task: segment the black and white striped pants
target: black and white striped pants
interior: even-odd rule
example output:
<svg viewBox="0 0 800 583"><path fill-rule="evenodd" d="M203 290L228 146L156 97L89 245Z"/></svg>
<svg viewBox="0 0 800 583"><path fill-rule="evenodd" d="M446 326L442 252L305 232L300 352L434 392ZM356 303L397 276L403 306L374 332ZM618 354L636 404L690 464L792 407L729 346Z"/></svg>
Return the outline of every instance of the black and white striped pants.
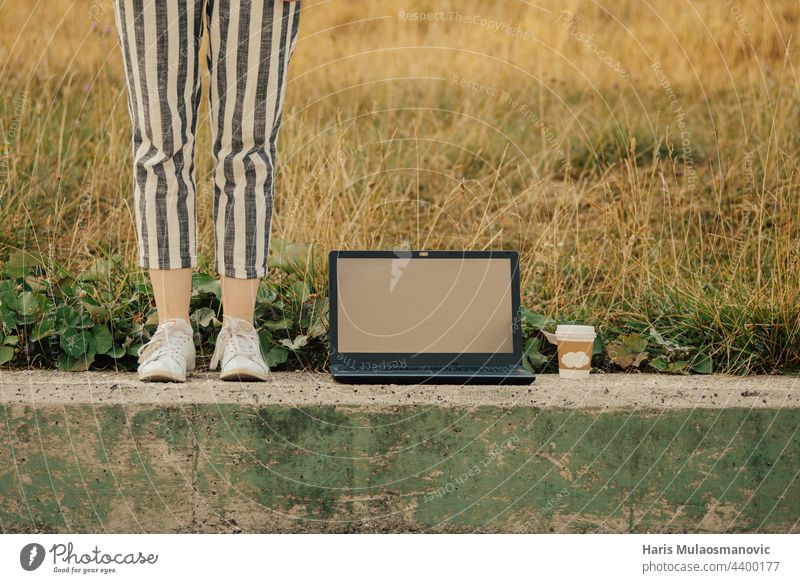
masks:
<svg viewBox="0 0 800 583"><path fill-rule="evenodd" d="M228 277L252 279L265 276L272 214L276 150L288 65L296 43L301 4L279 0L115 0L116 18L127 79L128 105L133 127L134 200L139 248L139 266L152 269L172 269L196 267L196 189L194 177L195 136L201 87L199 70L200 46L205 24L208 35L207 61L210 77L210 102L214 164L215 269Z"/></svg>

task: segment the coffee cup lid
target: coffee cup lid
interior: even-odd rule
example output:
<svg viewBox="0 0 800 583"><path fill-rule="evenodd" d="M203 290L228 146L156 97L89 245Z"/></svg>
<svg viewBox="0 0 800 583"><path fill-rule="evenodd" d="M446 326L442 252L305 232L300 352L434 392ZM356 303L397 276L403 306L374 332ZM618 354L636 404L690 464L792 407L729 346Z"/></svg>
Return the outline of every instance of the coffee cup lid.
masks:
<svg viewBox="0 0 800 583"><path fill-rule="evenodd" d="M567 325L563 324L556 327L556 336L586 337L584 336L594 337L596 334L593 326L583 325Z"/></svg>

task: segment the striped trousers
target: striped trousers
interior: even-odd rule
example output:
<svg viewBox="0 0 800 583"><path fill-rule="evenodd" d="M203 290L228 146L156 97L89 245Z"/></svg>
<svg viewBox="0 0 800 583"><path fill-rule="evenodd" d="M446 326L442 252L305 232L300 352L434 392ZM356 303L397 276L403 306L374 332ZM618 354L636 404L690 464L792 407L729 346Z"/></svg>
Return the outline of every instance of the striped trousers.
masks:
<svg viewBox="0 0 800 583"><path fill-rule="evenodd" d="M284 98L287 70L296 42L301 4L279 0L115 0L116 19L127 80L128 107L132 123L134 203L139 247L139 266L151 269L174 269L196 267L196 186L194 176L194 151L201 83L199 69L200 47L204 29L208 36L206 56L210 80L209 102L212 129L215 243L215 270L224 276L251 279L266 275L273 200L276 148Z"/></svg>

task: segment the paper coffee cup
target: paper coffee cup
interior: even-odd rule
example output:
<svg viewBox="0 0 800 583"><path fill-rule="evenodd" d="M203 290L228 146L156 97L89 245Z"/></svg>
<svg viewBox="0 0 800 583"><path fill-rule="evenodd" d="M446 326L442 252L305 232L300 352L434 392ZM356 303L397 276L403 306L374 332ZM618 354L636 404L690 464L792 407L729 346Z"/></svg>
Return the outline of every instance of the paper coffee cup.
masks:
<svg viewBox="0 0 800 583"><path fill-rule="evenodd" d="M593 346L596 334L593 326L577 325L558 325L554 334L558 349L559 376L563 378L574 379L587 378L590 373Z"/></svg>

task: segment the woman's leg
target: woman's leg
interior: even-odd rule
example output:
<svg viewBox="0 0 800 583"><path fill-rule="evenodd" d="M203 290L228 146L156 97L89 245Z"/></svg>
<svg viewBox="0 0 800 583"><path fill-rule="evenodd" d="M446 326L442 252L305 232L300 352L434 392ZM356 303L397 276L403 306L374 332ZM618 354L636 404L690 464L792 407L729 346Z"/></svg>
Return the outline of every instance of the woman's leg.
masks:
<svg viewBox="0 0 800 583"><path fill-rule="evenodd" d="M211 72L210 95L212 126L214 168L215 267L224 278L257 279L266 275L274 187L275 147L279 130L289 61L295 45L301 4L276 0L211 0L208 4L207 22L209 27L208 58ZM252 294L239 293L241 286L235 284L224 286L231 292L223 300L225 310L252 316Z"/></svg>
<svg viewBox="0 0 800 583"><path fill-rule="evenodd" d="M128 105L133 127L134 201L139 248L138 264L150 271L160 321L177 318L188 319L188 305L191 288L191 267L196 266L196 224L194 164L196 117L200 91L199 72L199 49L202 32L203 0L115 0L115 8L128 89Z"/></svg>
<svg viewBox="0 0 800 583"><path fill-rule="evenodd" d="M189 320L189 307L191 295L192 269L149 270L158 315L159 322L176 319Z"/></svg>
<svg viewBox="0 0 800 583"><path fill-rule="evenodd" d="M210 94L214 161L215 266L222 278L224 321L211 363L212 369L221 364L223 380L266 380L269 369L263 358L253 321L253 311L259 279L266 275L273 199L276 143L280 125L288 66L296 42L300 5L280 0L210 0L208 5L209 47L208 57L211 73Z"/></svg>
<svg viewBox="0 0 800 583"><path fill-rule="evenodd" d="M236 318L252 323L256 297L260 281L259 279L242 279L222 276L221 281L222 299L225 316Z"/></svg>

